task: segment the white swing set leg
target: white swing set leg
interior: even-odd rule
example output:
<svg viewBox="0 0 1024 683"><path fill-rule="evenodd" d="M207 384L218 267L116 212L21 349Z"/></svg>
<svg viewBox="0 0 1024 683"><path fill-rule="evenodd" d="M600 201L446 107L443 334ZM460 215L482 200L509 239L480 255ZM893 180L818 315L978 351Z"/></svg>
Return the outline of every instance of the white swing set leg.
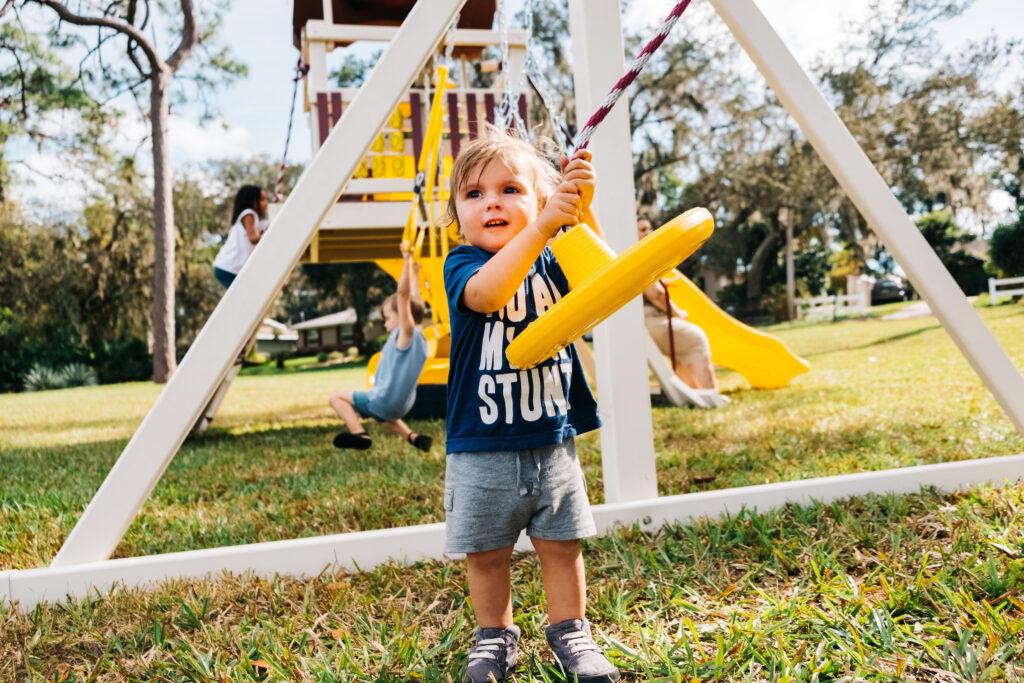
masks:
<svg viewBox="0 0 1024 683"><path fill-rule="evenodd" d="M872 228L908 275L944 328L1020 433L1024 436L1024 379L892 193L865 153L752 0L711 0L712 5L758 68L787 111L793 116L814 148Z"/></svg>

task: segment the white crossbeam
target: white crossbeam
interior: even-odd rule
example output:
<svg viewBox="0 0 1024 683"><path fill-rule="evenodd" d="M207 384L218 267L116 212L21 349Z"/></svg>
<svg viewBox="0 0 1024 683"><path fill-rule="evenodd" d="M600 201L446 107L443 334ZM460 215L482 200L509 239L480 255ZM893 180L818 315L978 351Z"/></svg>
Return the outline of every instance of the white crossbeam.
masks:
<svg viewBox="0 0 1024 683"><path fill-rule="evenodd" d="M51 564L56 567L64 567L108 558L150 493L252 331L256 328L267 305L274 299L326 214L335 204L383 122L389 116L442 37L465 0L419 0L368 77L365 84L299 180L276 219L210 317L180 365L97 492Z"/></svg>
<svg viewBox="0 0 1024 683"><path fill-rule="evenodd" d="M1024 436L1024 378L988 329L856 141L764 16L753 0L710 0L713 6L763 75L786 109L795 119L817 152L886 247L909 276L914 286L1020 433Z"/></svg>
<svg viewBox="0 0 1024 683"><path fill-rule="evenodd" d="M305 26L306 38L311 41L350 42L360 41L387 42L393 41L399 29L395 27L370 25L334 24L321 20L309 20ZM452 32L451 43L456 46L472 47L498 46L501 42L501 32L484 29L457 29ZM510 48L526 48L528 36L524 30L510 30L507 35ZM448 35L443 38L442 44L447 45Z"/></svg>
<svg viewBox="0 0 1024 683"><path fill-rule="evenodd" d="M443 558L444 524L428 525L351 533L94 562L80 565L0 572L0 604L17 602L21 612L31 611L37 604L106 593L116 587L147 588L164 579L217 577L224 571L268 577L278 575L315 576L326 567L365 571L390 560L404 563ZM917 493L925 486L951 491L988 483L998 488L1024 477L1024 454L760 485L592 506L599 533L608 534L623 525L638 524L651 531L665 523L738 514L743 509L762 512L791 503L827 502L872 493ZM524 536L516 546L523 551L531 547Z"/></svg>

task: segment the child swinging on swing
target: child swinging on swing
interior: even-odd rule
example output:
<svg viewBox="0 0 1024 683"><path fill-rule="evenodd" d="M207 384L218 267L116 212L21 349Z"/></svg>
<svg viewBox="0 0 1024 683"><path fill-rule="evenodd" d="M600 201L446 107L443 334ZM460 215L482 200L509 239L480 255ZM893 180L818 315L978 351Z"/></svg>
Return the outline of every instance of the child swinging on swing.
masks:
<svg viewBox="0 0 1024 683"><path fill-rule="evenodd" d="M418 267L413 263L411 247L404 241L401 245L403 267L396 293L387 298L382 305L385 327L389 335L381 354L375 375L374 387L367 391L341 391L330 394L329 403L350 431L337 434L333 442L336 448L369 449L373 441L363 428L361 418L373 418L420 450L429 451L432 444L431 437L412 431L402 419L415 403L417 382L427 359L427 343L421 328L425 310L423 302L413 296L413 280L418 281Z"/></svg>

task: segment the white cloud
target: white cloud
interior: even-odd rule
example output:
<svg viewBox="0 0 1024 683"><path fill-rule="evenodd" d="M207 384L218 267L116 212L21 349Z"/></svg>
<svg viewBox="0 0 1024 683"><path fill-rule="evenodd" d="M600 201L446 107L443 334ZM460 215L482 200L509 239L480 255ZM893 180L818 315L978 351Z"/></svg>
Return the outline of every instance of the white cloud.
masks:
<svg viewBox="0 0 1024 683"><path fill-rule="evenodd" d="M245 128L228 122L222 118L199 124L196 120L171 114L168 121L168 131L172 166L176 169L191 163L219 158L251 155L252 134ZM138 153L139 167L149 172L151 168L151 147L148 139L149 129L148 120L136 110L123 113L117 136L112 142L122 154Z"/></svg>
<svg viewBox="0 0 1024 683"><path fill-rule="evenodd" d="M169 122L169 133L171 141L172 164L177 167L182 164L213 159L242 156L249 156L253 154L252 143L253 137L249 130L220 119L200 125L193 120L171 115Z"/></svg>
<svg viewBox="0 0 1024 683"><path fill-rule="evenodd" d="M67 164L58 156L46 153L36 153L23 158L23 163L13 166L12 170L17 180L18 198L33 208L36 214L44 216L72 213L80 211L88 195L97 189L97 185L92 177L74 164Z"/></svg>

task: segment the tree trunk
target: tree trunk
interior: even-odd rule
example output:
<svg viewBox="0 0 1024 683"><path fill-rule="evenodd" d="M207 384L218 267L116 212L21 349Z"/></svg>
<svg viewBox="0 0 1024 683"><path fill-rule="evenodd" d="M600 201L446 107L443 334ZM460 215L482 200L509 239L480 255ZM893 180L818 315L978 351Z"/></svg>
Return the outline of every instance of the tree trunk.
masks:
<svg viewBox="0 0 1024 683"><path fill-rule="evenodd" d="M761 306L761 282L767 259L774 253L774 249L781 238L774 225L776 220L772 219L772 230L764 239L755 252L746 278L747 292L746 310L751 313L759 311Z"/></svg>
<svg viewBox="0 0 1024 683"><path fill-rule="evenodd" d="M172 177L168 144L168 124L169 106L167 90L173 74L168 67L155 68L151 78L150 111L154 173L154 270L152 323L153 327L153 381L160 383L167 382L176 368L175 313L175 240L172 195Z"/></svg>
<svg viewBox="0 0 1024 683"><path fill-rule="evenodd" d="M6 182L7 176L7 165L3 156L6 138L0 139L0 204L5 203Z"/></svg>
<svg viewBox="0 0 1024 683"><path fill-rule="evenodd" d="M361 321L358 317L352 326L352 342L357 348L361 354L365 353L367 348L367 342L364 329Z"/></svg>
<svg viewBox="0 0 1024 683"><path fill-rule="evenodd" d="M793 233L794 213L792 209L787 209L785 217L785 232L786 283L787 301L787 320L794 320L796 317L795 288L795 269L793 243Z"/></svg>

